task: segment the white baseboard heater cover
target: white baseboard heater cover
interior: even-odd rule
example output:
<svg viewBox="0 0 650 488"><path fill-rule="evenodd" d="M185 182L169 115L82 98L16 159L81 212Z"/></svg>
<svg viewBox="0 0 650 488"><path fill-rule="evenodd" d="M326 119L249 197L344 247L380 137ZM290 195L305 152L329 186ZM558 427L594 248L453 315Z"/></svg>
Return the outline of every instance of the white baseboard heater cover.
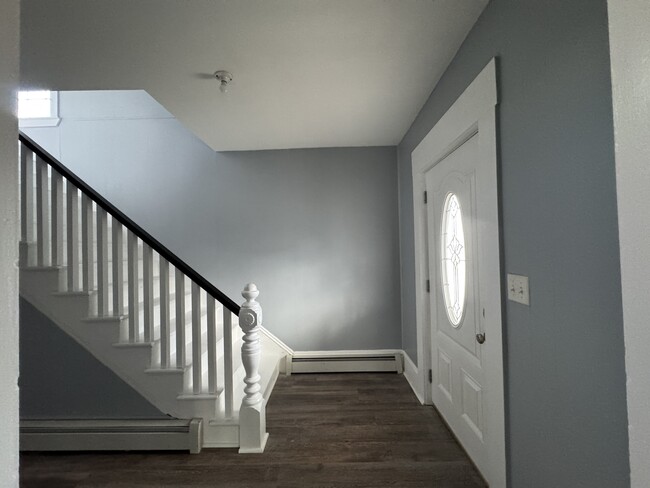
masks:
<svg viewBox="0 0 650 488"><path fill-rule="evenodd" d="M314 353L306 352L295 352L292 361L291 373L316 373L339 372L392 372L403 373L403 360L401 352L380 353L366 352L338 352L326 353L318 352Z"/></svg>
<svg viewBox="0 0 650 488"><path fill-rule="evenodd" d="M107 451L156 450L188 450L193 453L200 453L202 442L202 419L184 420L163 419L159 420L20 420L20 451Z"/></svg>

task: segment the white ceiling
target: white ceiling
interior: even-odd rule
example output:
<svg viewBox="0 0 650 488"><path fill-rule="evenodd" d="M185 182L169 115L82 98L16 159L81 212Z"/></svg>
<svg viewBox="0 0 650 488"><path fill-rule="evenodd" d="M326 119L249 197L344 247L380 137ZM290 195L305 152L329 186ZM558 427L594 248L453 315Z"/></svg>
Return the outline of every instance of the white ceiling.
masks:
<svg viewBox="0 0 650 488"><path fill-rule="evenodd" d="M397 145L489 0L48 0L22 0L21 70L24 88L47 88L63 90L105 89L144 89L209 145L217 151L311 147ZM221 94L211 74L218 69L230 70L234 77L228 95Z"/></svg>

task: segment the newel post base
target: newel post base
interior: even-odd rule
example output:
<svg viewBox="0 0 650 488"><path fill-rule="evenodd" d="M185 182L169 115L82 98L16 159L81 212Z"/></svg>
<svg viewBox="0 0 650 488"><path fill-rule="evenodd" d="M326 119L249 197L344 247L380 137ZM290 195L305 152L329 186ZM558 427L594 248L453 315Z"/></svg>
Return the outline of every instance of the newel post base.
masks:
<svg viewBox="0 0 650 488"><path fill-rule="evenodd" d="M242 362L246 372L244 381L246 385L244 389L245 395L242 401L239 414L240 440L240 453L263 453L268 437L266 430L265 408L266 404L261 392L259 369L261 354L261 348L258 331L262 323L262 308L255 300L259 293L257 287L250 282L243 290L242 295L246 300L242 305L239 315L239 324L243 331Z"/></svg>
<svg viewBox="0 0 650 488"><path fill-rule="evenodd" d="M266 431L266 427L265 410L266 402L263 401L253 406L240 407L240 446L239 453L263 453L269 435Z"/></svg>

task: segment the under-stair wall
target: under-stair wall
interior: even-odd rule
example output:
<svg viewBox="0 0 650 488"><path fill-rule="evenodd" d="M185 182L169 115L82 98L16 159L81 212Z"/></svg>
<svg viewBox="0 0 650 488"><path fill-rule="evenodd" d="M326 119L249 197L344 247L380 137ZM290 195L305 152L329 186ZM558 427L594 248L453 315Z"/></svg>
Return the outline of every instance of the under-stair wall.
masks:
<svg viewBox="0 0 650 488"><path fill-rule="evenodd" d="M70 419L143 419L168 418L135 390L68 335L46 316L25 300L20 299L20 414L21 420Z"/></svg>

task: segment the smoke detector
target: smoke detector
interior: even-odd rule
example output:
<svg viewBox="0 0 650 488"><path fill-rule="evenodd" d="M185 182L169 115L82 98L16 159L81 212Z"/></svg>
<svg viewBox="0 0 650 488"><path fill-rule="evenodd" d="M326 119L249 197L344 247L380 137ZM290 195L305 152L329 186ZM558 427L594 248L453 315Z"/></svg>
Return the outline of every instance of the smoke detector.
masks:
<svg viewBox="0 0 650 488"><path fill-rule="evenodd" d="M228 90L228 84L232 81L233 77L231 73L227 71L223 70L219 70L214 73L215 77L220 84L219 88L222 93L226 93Z"/></svg>

